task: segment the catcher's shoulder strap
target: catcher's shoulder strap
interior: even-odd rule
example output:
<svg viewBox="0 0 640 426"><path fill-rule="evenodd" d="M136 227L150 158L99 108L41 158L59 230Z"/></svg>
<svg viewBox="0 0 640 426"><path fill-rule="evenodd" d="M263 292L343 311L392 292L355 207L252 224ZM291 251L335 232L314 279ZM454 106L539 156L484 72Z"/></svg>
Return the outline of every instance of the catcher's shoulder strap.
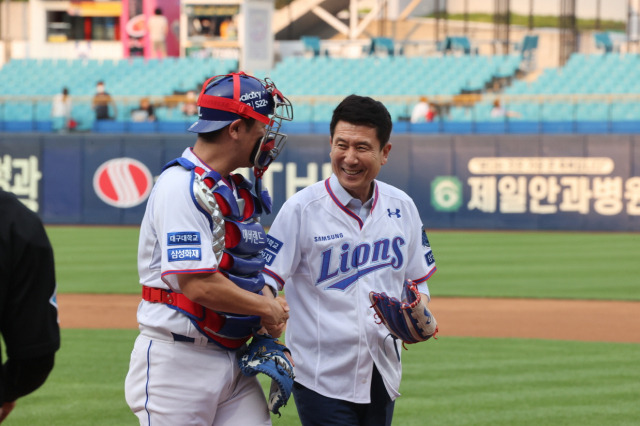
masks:
<svg viewBox="0 0 640 426"><path fill-rule="evenodd" d="M163 166L162 171L164 171L169 168L176 165L180 165L186 169L188 170L192 170L196 167L194 163L187 159L183 157L179 157L174 159L173 159Z"/></svg>
<svg viewBox="0 0 640 426"><path fill-rule="evenodd" d="M218 184L224 178L214 170L207 171L184 157L179 157L169 162L163 167L163 171L173 166L179 165L192 172L192 197L199 209L208 214L215 214L214 210L219 210L227 220L244 221L258 217L262 214L263 203L251 191L251 183L239 174L229 174L229 186ZM234 195L234 188L237 193L239 198Z"/></svg>

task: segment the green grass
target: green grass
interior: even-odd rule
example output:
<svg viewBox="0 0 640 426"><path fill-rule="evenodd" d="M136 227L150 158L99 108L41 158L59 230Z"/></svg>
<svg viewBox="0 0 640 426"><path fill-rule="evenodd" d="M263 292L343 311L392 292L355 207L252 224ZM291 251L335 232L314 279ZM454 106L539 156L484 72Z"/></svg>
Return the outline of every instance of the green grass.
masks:
<svg viewBox="0 0 640 426"><path fill-rule="evenodd" d="M640 371L635 367L640 359L640 345L574 342L521 339L442 338L424 344L411 346L403 355L404 376L401 391L405 395L398 400L394 424L402 425L424 425L424 420L413 417L410 412L419 407L428 419L428 424L441 425L561 425L636 424L640 414L637 402L640 391Z"/></svg>
<svg viewBox="0 0 640 426"><path fill-rule="evenodd" d="M640 263L637 256L640 251L640 233L523 232L455 231L432 231L429 235L439 271L428 281L433 296L550 298L581 299L640 300ZM84 227L48 226L47 230L55 250L57 276L60 293L111 293L136 294L140 292L136 262L139 230L135 227Z"/></svg>
<svg viewBox="0 0 640 426"><path fill-rule="evenodd" d="M640 263L637 258L640 251L640 233L525 232L495 232L431 231L429 235L439 271L428 281L433 296L546 298L623 300L640 300Z"/></svg>
<svg viewBox="0 0 640 426"><path fill-rule="evenodd" d="M640 344L630 344L556 341L547 340L455 338L441 335L440 339L408 347L402 354L404 367L401 397L397 400L393 425L432 425L572 425L593 426L606 424L625 425L637 424L640 412L637 402L640 392ZM44 386L32 394L21 399L6 422L8 426L58 425L62 426L89 425L121 426L138 424L124 401L123 383L137 330L66 330L62 331L62 347L57 356L55 368ZM280 418L274 417L273 424L277 426L299 425L294 401L291 397Z"/></svg>
<svg viewBox="0 0 640 426"><path fill-rule="evenodd" d="M111 227L89 226L82 227L68 226L47 226L46 228L54 250L58 288L59 293L86 293L131 294L140 292L137 268L137 255L139 231L139 227Z"/></svg>
<svg viewBox="0 0 640 426"><path fill-rule="evenodd" d="M74 330L62 329L61 334L61 347L56 356L56 364L48 379L43 386L32 394L18 400L16 406L6 422L7 426L21 426L45 425L52 426L85 425L99 426L130 425L137 424L124 399L124 381L128 368L129 358L138 330Z"/></svg>
<svg viewBox="0 0 640 426"><path fill-rule="evenodd" d="M569 425L636 425L640 415L637 401L640 396L640 345L635 344L505 339L456 338L441 335L439 339L416 345L403 352L404 371L400 397L396 404L394 425ZM640 233L514 232L430 231L429 235L439 270L429 282L433 296L556 298L640 300L638 288ZM136 425L137 421L125 403L123 384L137 330L64 330L55 368L45 386L21 400L6 422L7 426L58 425ZM60 293L139 293L136 263L138 232L136 227L84 227L48 226L47 230L54 248ZM281 418L273 417L274 426L300 425L292 397ZM262 376L263 387L269 382Z"/></svg>

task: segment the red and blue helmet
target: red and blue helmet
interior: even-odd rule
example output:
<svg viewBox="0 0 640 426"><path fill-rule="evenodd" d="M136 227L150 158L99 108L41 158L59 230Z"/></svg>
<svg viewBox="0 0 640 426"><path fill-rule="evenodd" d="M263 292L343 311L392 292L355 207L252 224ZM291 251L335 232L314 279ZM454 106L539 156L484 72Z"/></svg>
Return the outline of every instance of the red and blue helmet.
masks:
<svg viewBox="0 0 640 426"><path fill-rule="evenodd" d="M276 87L270 79L261 80L242 72L211 77L203 85L197 102L198 110L198 120L190 126L188 130L195 133L210 133L222 128L241 118L253 118L265 124L266 128L265 136L260 142L252 158L255 167L261 170L266 168L278 155L283 150L287 135L280 132L282 120L293 120L293 111L291 103Z"/></svg>

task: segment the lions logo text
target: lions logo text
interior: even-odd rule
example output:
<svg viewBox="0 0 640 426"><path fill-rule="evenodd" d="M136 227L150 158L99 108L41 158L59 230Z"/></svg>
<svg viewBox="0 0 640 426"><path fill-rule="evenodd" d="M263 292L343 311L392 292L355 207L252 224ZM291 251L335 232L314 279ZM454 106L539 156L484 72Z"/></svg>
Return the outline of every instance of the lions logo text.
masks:
<svg viewBox="0 0 640 426"><path fill-rule="evenodd" d="M333 247L321 253L322 262L320 275L316 281L317 285L337 277L346 276L326 288L331 289L345 290L360 277L380 269L390 267L397 269L402 267L404 260L400 247L406 244L402 237L396 237L391 240L385 239L377 241L372 244L362 243L354 247L347 243L341 245L341 253L337 256L338 266L333 261Z"/></svg>

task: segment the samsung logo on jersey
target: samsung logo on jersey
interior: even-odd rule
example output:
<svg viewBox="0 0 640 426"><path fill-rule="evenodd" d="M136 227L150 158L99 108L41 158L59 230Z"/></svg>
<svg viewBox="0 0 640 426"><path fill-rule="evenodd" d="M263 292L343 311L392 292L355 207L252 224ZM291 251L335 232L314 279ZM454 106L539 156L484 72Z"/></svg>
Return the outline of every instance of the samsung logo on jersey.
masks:
<svg viewBox="0 0 640 426"><path fill-rule="evenodd" d="M173 248L168 250L168 261L170 262L188 260L201 260L201 248Z"/></svg>
<svg viewBox="0 0 640 426"><path fill-rule="evenodd" d="M335 234L323 236L315 236L314 238L314 242L330 241L331 240L342 238L344 237L342 233L338 233L340 234Z"/></svg>

